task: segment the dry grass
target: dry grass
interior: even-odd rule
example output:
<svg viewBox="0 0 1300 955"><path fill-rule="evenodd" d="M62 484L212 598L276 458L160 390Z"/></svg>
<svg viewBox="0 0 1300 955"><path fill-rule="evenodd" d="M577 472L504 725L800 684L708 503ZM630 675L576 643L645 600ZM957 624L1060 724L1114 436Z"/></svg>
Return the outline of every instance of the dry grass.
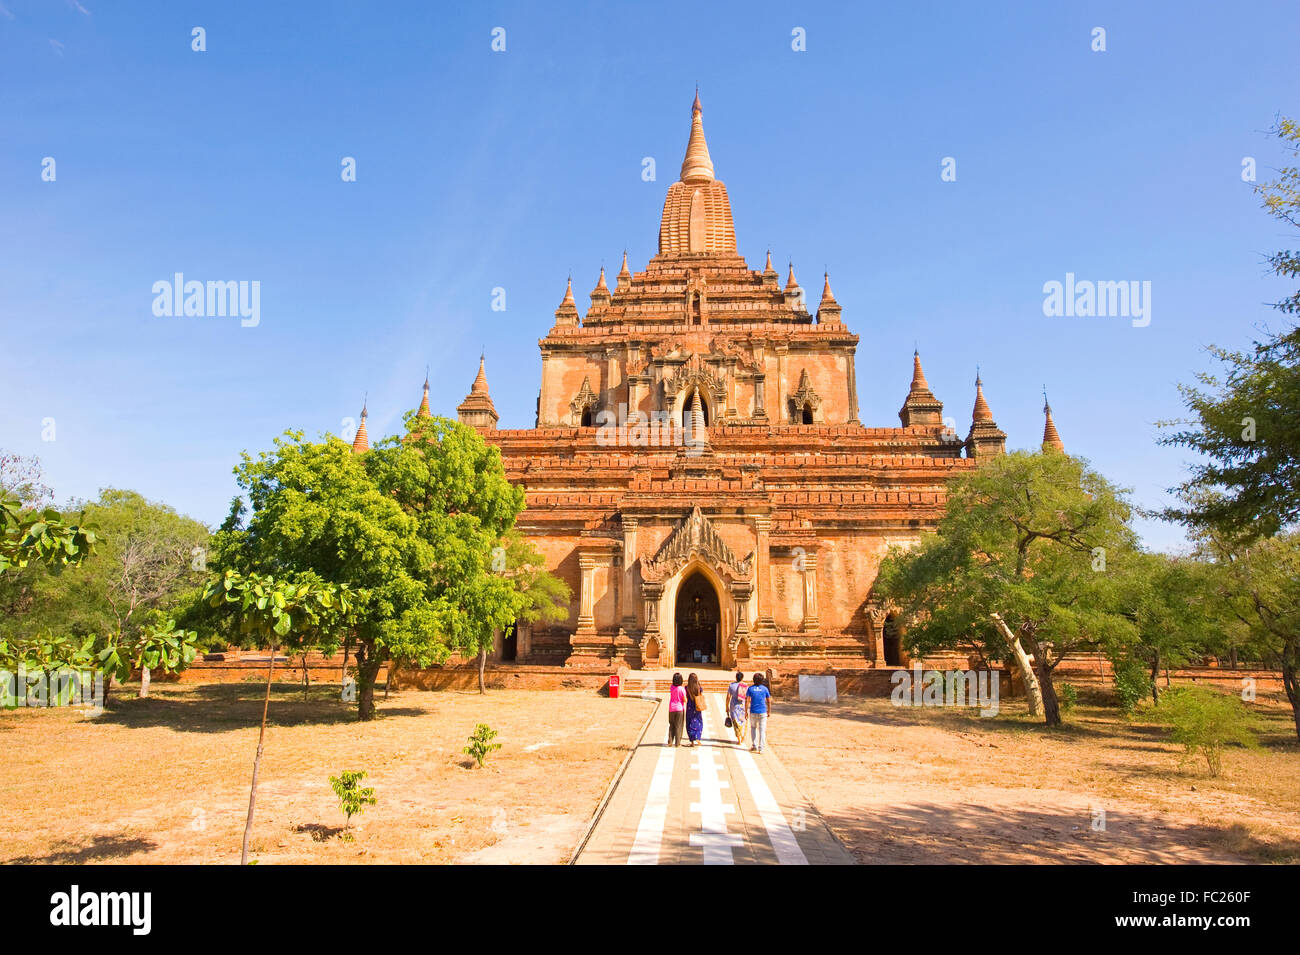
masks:
<svg viewBox="0 0 1300 955"><path fill-rule="evenodd" d="M1182 750L1168 741L1168 731L1142 714L1127 722L1111 708L1079 704L1061 729L1049 730L1027 716L1023 700L1003 701L1000 716L985 720L966 710L897 708L886 699L847 698L834 705L779 703L768 732L786 767L860 861L877 863L1022 862L1177 863L1300 861L1300 756L1289 708L1260 706L1265 728L1260 752L1237 748L1225 752L1223 776L1209 779L1203 761L1181 763ZM1096 810L1105 811L1105 831L1093 830Z"/></svg>
<svg viewBox="0 0 1300 955"><path fill-rule="evenodd" d="M625 754L633 744L650 705L611 700L583 691L403 692L379 703L379 719L363 725L355 720L355 706L339 701L337 688L313 688L305 699L300 688L281 683L273 692L253 837L253 858L265 863L565 862ZM247 683L228 685L155 685L148 701L117 693L106 713L92 720L72 710L19 710L0 714L0 747L7 763L0 794L5 811L0 827L0 862L237 863L264 687ZM340 837L344 820L327 778L345 769L366 769L379 803L352 821L352 841ZM499 731L502 746L480 770L461 750L479 721Z"/></svg>

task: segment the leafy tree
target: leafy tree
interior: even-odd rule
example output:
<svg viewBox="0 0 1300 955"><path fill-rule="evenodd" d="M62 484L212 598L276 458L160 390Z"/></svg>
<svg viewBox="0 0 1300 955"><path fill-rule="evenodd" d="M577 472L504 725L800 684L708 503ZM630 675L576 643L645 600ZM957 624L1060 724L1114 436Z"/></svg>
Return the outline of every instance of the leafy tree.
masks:
<svg viewBox="0 0 1300 955"><path fill-rule="evenodd" d="M436 626L443 657L453 650L479 659L479 692L484 691L484 666L496 633L530 614L542 615L552 589L536 552L519 536L510 533L524 502L523 491L507 482L498 448L487 445L476 431L443 418L407 415L408 434L402 439L387 439L366 455L376 481L418 524L418 535L433 549L432 586L440 607ZM419 661L420 646L408 647L402 634L397 642L387 643L390 657Z"/></svg>
<svg viewBox="0 0 1300 955"><path fill-rule="evenodd" d="M169 615L195 597L206 575L201 558L208 541L207 527L135 492L106 488L94 503L84 503L82 513L64 512L59 519L65 527L88 520L95 529L96 559L84 564L76 574L64 574L61 567L31 566L0 578L0 606L9 618L6 625L14 636L32 637L42 633L60 633L72 636L101 635L100 649L113 645L125 647L138 639L145 624L157 614Z"/></svg>
<svg viewBox="0 0 1300 955"><path fill-rule="evenodd" d="M322 616L344 621L352 609L352 596L348 589L314 579L286 580L252 573L244 574L228 569L223 573L210 579L203 593L203 599L213 607L223 607L238 611L242 627L270 646L263 711L250 788L250 798L241 851L241 864L247 864L254 814L260 762L263 754L265 733L276 654L280 641L289 641L318 626Z"/></svg>
<svg viewBox="0 0 1300 955"><path fill-rule="evenodd" d="M289 432L255 460L246 453L235 474L249 501L247 522L237 521L216 535L213 558L217 566L249 572L311 576L347 587L352 595L351 612L346 620L325 618L302 635L334 644L348 639L356 659L359 719L368 720L374 717L374 679L384 660L395 650L424 665L445 659L446 649L438 630L445 610L436 589L437 548L420 534L420 522L374 480L370 470L379 466L374 452L357 456L337 437L320 444L305 441L301 433ZM389 456L403 453L400 447L389 450Z"/></svg>
<svg viewBox="0 0 1300 955"><path fill-rule="evenodd" d="M1036 453L1017 452L999 457L950 483L947 509L935 532L909 552L890 554L882 564L874 589L880 599L898 606L909 625L904 638L915 653L977 643L987 659L1013 661L1021 672L1030 695L1031 711L1053 726L1061 722L1059 702L1052 681L1052 672L1069 653L1108 647L1132 640L1133 624L1122 614L1122 593L1114 565L1133 552L1136 540L1129 525L1130 509L1121 492L1078 459L1054 452Z"/></svg>
<svg viewBox="0 0 1300 955"><path fill-rule="evenodd" d="M1162 444L1190 449L1209 459L1191 466L1191 477L1176 489L1183 504L1165 509L1164 516L1197 529L1213 528L1219 534L1246 539L1271 536L1300 519L1300 329L1294 322L1300 314L1300 290L1273 305L1289 323L1282 332L1266 332L1247 352L1215 347L1208 349L1224 368L1222 377L1208 373L1197 374L1198 385L1179 387L1192 418L1162 425L1179 428L1162 436ZM1300 166L1289 165L1279 170L1276 180L1258 183L1255 188L1267 213L1292 227L1300 227ZM1274 274L1289 281L1300 277L1300 251L1279 251L1267 259ZM1283 118L1272 131L1292 157L1300 156L1300 123Z"/></svg>
<svg viewBox="0 0 1300 955"><path fill-rule="evenodd" d="M1219 593L1228 613L1245 627L1267 663L1280 667L1284 686L1292 710L1297 736L1300 740L1300 529L1246 544L1239 538L1224 537L1207 530L1199 538L1202 549L1216 559L1223 572L1218 579Z"/></svg>
<svg viewBox="0 0 1300 955"><path fill-rule="evenodd" d="M1124 572L1122 599L1135 629L1133 642L1118 649L1111 662L1125 654L1144 663L1150 676L1146 686L1154 704L1159 704L1159 672L1178 667L1207 655L1229 621L1218 593L1219 568L1210 562L1150 553L1133 553L1118 568Z"/></svg>

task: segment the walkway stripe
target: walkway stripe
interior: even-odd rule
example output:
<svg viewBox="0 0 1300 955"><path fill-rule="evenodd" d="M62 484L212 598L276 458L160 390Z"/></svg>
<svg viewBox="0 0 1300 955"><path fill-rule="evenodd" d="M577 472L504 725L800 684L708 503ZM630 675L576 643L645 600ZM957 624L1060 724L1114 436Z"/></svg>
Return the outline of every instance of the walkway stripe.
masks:
<svg viewBox="0 0 1300 955"><path fill-rule="evenodd" d="M756 804L779 863L785 865L807 865L808 861L797 841L752 755L747 751L737 750L736 756L751 794Z"/></svg>
<svg viewBox="0 0 1300 955"><path fill-rule="evenodd" d="M664 831L676 749L665 744L659 755L650 785L632 849L627 860L627 865L657 865Z"/></svg>
<svg viewBox="0 0 1300 955"><path fill-rule="evenodd" d="M753 756L743 748L743 743L735 748L735 755L760 816L780 865L807 865L808 861L789 826L781 809L765 780ZM713 701L723 712L726 708L726 694L716 694Z"/></svg>

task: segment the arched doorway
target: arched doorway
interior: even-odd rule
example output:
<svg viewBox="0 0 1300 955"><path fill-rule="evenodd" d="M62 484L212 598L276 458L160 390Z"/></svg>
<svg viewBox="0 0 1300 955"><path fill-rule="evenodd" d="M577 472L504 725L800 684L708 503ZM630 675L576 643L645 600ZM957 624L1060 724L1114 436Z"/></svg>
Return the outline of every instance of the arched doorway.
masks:
<svg viewBox="0 0 1300 955"><path fill-rule="evenodd" d="M884 665L889 666L902 666L902 653L901 636L896 615L891 613L887 617L884 624L883 631Z"/></svg>
<svg viewBox="0 0 1300 955"><path fill-rule="evenodd" d="M719 665L721 612L717 593L709 579L703 574L697 571L684 581L679 589L675 607L676 647L675 662L679 664L700 663Z"/></svg>

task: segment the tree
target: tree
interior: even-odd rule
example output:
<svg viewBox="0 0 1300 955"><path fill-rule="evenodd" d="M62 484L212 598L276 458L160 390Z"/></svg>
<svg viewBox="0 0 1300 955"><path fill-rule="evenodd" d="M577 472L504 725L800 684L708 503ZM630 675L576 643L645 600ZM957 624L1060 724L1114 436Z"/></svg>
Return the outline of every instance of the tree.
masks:
<svg viewBox="0 0 1300 955"><path fill-rule="evenodd" d="M1198 385L1179 387L1192 418L1161 424L1175 430L1164 434L1160 443L1189 449L1208 459L1190 466L1191 477L1175 490L1183 503L1163 510L1163 516L1197 530L1212 528L1219 534L1247 539L1272 536L1300 519L1300 329L1294 322L1300 311L1300 290L1273 305L1287 318L1288 327L1280 332L1267 332L1246 352L1211 346L1209 351L1224 367L1223 377L1208 373L1197 374ZM1292 165L1279 169L1277 179L1255 185L1267 213L1292 227L1300 227L1300 167ZM1268 258L1271 271L1280 278L1293 280L1300 276L1300 252L1279 251ZM1293 158L1300 155L1300 124L1284 117L1272 130Z"/></svg>
<svg viewBox="0 0 1300 955"><path fill-rule="evenodd" d="M322 443L307 442L299 432L289 432L256 459L246 454L235 475L248 497L248 520L236 519L215 536L214 566L274 574L310 575L350 588L353 608L345 624L334 627L326 620L313 634L337 642L348 639L356 659L359 719L374 718L374 678L394 650L423 665L444 660L447 648L438 631L446 609L438 594L439 548L422 534L420 519L404 511L395 494L380 485L370 473L394 470L407 455L399 443L391 444L382 459L376 450L356 456L348 445L334 436Z"/></svg>
<svg viewBox="0 0 1300 955"><path fill-rule="evenodd" d="M7 628L15 637L30 638L43 633L61 633L73 636L100 635L100 649L134 643L151 615L173 616L185 604L192 603L206 575L201 558L208 541L207 527L135 492L109 488L102 491L97 501L77 504L83 511L65 511L56 517L63 527L94 527L96 559L84 564L76 574L62 573L63 567L34 564L0 578L0 607L8 617Z"/></svg>
<svg viewBox="0 0 1300 955"><path fill-rule="evenodd" d="M1113 648L1112 663L1120 666L1125 653L1143 662L1149 673L1149 691L1154 705L1160 703L1159 673L1207 655L1229 622L1218 593L1219 568L1212 563L1187 557L1176 558L1161 554L1137 553L1128 556L1118 567L1126 573L1120 583L1124 608L1135 626L1132 643Z"/></svg>
<svg viewBox="0 0 1300 955"><path fill-rule="evenodd" d="M1224 573L1218 578L1220 596L1229 614L1244 626L1268 663L1280 667L1284 686L1292 710L1297 736L1300 740L1300 529L1250 543L1206 531L1199 538L1201 548L1217 560Z"/></svg>
<svg viewBox="0 0 1300 955"><path fill-rule="evenodd" d="M1062 721L1051 673L1069 653L1106 647L1131 640L1134 626L1123 614L1116 565L1135 550L1135 537L1129 525L1130 509L1121 492L1078 459L1054 452L1034 453L1018 452L1001 456L951 482L946 512L934 533L909 552L890 554L882 564L874 591L881 600L898 606L909 625L904 638L915 653L978 643L987 659L1010 660L1020 669L1032 698L1035 681L1041 689L1041 712L1048 726Z"/></svg>
<svg viewBox="0 0 1300 955"><path fill-rule="evenodd" d="M556 601L563 602L567 614L568 587L545 571L542 558L513 527L524 504L524 493L506 480L499 450L486 444L476 431L446 418L407 416L408 433L402 440L387 439L365 456L376 481L418 524L418 534L433 550L433 589L439 604L437 628L442 642L441 653L455 650L478 659L480 693L485 690L484 669L496 632L521 622L561 618ZM389 658L419 660L420 644L408 648L402 634L397 642L387 643Z"/></svg>
<svg viewBox="0 0 1300 955"><path fill-rule="evenodd" d="M319 624L322 616L346 620L352 609L352 595L346 588L313 579L286 580L257 574L241 574L230 569L210 579L203 593L203 599L211 606L238 610L242 627L270 645L263 710L250 787L250 797L241 850L241 865L247 864L255 806L258 777L264 748L265 733L276 652L279 642L310 631Z"/></svg>
<svg viewBox="0 0 1300 955"><path fill-rule="evenodd" d="M165 673L177 673L189 666L197 654L196 646L197 632L178 629L174 619L156 621L143 627L139 635L127 649L126 658L141 674L141 682L138 697L148 698L152 670L161 670ZM119 682L129 678L130 665L119 674Z"/></svg>

